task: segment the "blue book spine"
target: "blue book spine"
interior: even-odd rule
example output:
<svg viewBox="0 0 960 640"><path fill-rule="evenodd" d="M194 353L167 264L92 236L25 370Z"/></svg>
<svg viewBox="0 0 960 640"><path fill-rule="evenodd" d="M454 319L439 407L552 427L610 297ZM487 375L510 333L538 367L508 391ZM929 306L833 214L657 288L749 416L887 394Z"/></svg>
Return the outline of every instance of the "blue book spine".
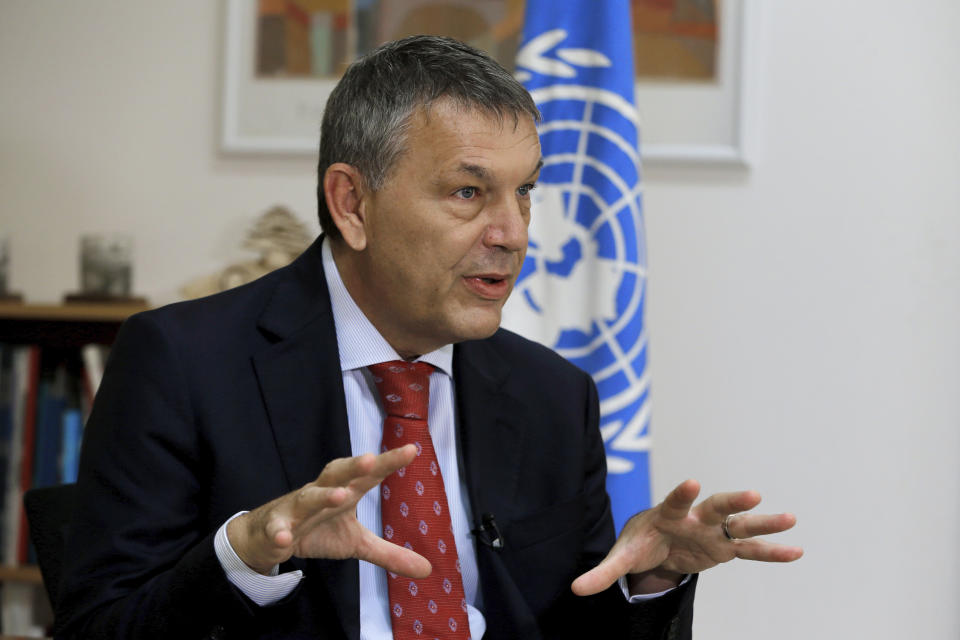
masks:
<svg viewBox="0 0 960 640"><path fill-rule="evenodd" d="M36 432L33 484L34 487L52 486L58 483L59 477L59 452L61 440L61 434L62 414L65 407L65 399L54 392L50 384L42 384L39 393Z"/></svg>
<svg viewBox="0 0 960 640"><path fill-rule="evenodd" d="M76 482L78 474L80 447L83 429L83 418L81 409L68 409L63 413L62 428L61 463L61 483L72 483Z"/></svg>

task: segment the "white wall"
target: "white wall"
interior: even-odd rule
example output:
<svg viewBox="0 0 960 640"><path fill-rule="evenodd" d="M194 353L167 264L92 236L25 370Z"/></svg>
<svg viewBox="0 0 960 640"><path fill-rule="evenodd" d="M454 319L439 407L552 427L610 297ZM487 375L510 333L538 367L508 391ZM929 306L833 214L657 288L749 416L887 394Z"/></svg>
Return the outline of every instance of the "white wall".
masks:
<svg viewBox="0 0 960 640"><path fill-rule="evenodd" d="M699 638L960 638L960 399L960 123L960 6L953 0L836 2L766 2L761 13L758 161L751 171L649 168L646 173L655 433L654 484L658 497L686 476L699 477L707 491L752 487L766 495L766 509L795 511L801 524L782 540L805 545L808 554L792 567L735 563L704 574L697 601L696 631ZM76 242L82 231L127 231L137 238L136 288L156 302L171 301L182 283L243 254L235 248L247 223L275 202L289 205L307 221L314 217L312 159L226 157L217 152L222 17L220 3L5 0L0 6L0 231L11 236L13 256L12 284L34 301L54 301L76 285Z"/></svg>
<svg viewBox="0 0 960 640"><path fill-rule="evenodd" d="M222 8L220 2L127 2L103 0L72 3L5 0L0 6L0 91L3 195L0 224L13 243L12 285L34 301L58 301L64 292L78 288L77 247L80 233L114 231L133 234L136 243L135 288L155 302L173 301L183 282L225 266L229 259L248 255L236 249L250 221L275 203L285 204L315 228L314 161L309 158L229 158L218 153Z"/></svg>
<svg viewBox="0 0 960 640"><path fill-rule="evenodd" d="M768 2L763 7L760 160L749 174L647 172L647 204L651 270L649 312L654 381L655 481L659 492L692 473L710 489L756 487L767 497L767 508L796 511L801 523L785 538L805 545L806 557L792 567L736 565L703 575L696 629L707 638L960 638L960 527L958 505L960 437L960 178L960 41L960 6L955 2L918 2Z"/></svg>

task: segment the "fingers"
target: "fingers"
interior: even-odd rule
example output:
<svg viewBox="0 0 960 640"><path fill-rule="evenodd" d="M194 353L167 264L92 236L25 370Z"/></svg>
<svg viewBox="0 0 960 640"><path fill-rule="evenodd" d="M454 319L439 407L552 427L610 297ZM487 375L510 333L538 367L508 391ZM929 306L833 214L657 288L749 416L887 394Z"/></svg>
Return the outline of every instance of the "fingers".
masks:
<svg viewBox="0 0 960 640"><path fill-rule="evenodd" d="M776 544L757 539L735 540L736 557L745 560L782 563L795 561L803 556L803 549L799 547Z"/></svg>
<svg viewBox="0 0 960 640"><path fill-rule="evenodd" d="M289 531L314 521L313 516L326 518L352 508L364 494L378 484L391 473L411 462L416 455L415 445L407 445L378 455L369 454L348 458L336 459L328 463L316 481L303 487L292 495L293 500L288 507L276 510L272 515L268 536L274 543L282 546L289 543L286 535L276 538L285 529ZM291 541L299 534L291 533Z"/></svg>
<svg viewBox="0 0 960 640"><path fill-rule="evenodd" d="M417 450L415 445L411 444L407 444L402 447L390 450L375 456L373 466L367 475L377 478L377 482L381 481L389 475L402 467L411 463L416 456Z"/></svg>
<svg viewBox="0 0 960 640"><path fill-rule="evenodd" d="M285 549L293 545L294 537L292 529L292 524L288 518L276 517L267 522L264 533L267 539L278 548Z"/></svg>
<svg viewBox="0 0 960 640"><path fill-rule="evenodd" d="M737 558L748 560L767 562L791 562L801 558L804 552L801 547L777 544L754 538L755 537L783 532L793 527L796 523L796 517L792 514L787 513L772 515L738 515L730 519L727 529L734 538L734 550Z"/></svg>
<svg viewBox="0 0 960 640"><path fill-rule="evenodd" d="M319 486L346 486L358 478L374 479L374 485L398 469L410 463L416 455L416 449L414 445L405 446L376 455L370 453L355 457L337 459L328 463L316 481Z"/></svg>
<svg viewBox="0 0 960 640"><path fill-rule="evenodd" d="M663 517L670 520L679 520L685 518L689 512L700 491L700 485L696 480L688 479L679 485L670 492L663 501L660 506L660 512Z"/></svg>
<svg viewBox="0 0 960 640"><path fill-rule="evenodd" d="M399 469L411 463L416 456L416 448L412 443L399 448L388 451L374 457L368 472L353 479L349 485L350 490L354 492L357 500L363 495L381 483L385 478Z"/></svg>
<svg viewBox="0 0 960 640"><path fill-rule="evenodd" d="M432 572L432 566L426 558L407 548L385 540L366 529L363 542L358 553L358 558L384 568L388 571L412 578L425 578Z"/></svg>
<svg viewBox="0 0 960 640"><path fill-rule="evenodd" d="M793 527L796 523L796 517L791 514L761 515L742 514L731 518L728 523L728 530L731 536L736 539L741 539L783 532Z"/></svg>
<svg viewBox="0 0 960 640"><path fill-rule="evenodd" d="M347 494L345 489L308 486L297 492L283 496L255 510L230 520L227 527L227 536L231 546L243 562L260 573L267 574L272 567L288 559L294 552L294 546L307 519L314 514L342 504Z"/></svg>
<svg viewBox="0 0 960 640"><path fill-rule="evenodd" d="M572 591L579 596L586 596L595 594L605 590L622 576L627 574L630 570L630 563L626 553L620 553L615 548L606 556L602 562L592 569L578 577L571 585Z"/></svg>
<svg viewBox="0 0 960 640"><path fill-rule="evenodd" d="M715 494L704 500L695 510L702 522L709 525L717 525L723 522L728 515L750 510L757 506L761 502L761 497L756 491L742 491Z"/></svg>
<svg viewBox="0 0 960 640"><path fill-rule="evenodd" d="M762 498L754 490L715 494L691 509L701 487L695 480L687 480L676 487L657 508L642 512L628 521L613 548L599 565L578 577L571 585L572 592L580 596L591 595L605 590L623 575L641 573L657 567L676 573L695 573L735 558L766 562L791 562L803 556L803 548L772 543L755 537L783 532L796 525L796 517L789 513L766 515L741 513L757 506ZM728 520L728 530L734 540L725 540L720 524L731 514L738 514Z"/></svg>
<svg viewBox="0 0 960 640"><path fill-rule="evenodd" d="M321 512L325 509L334 509L347 504L348 492L344 487L321 487L314 485L307 485L295 493L287 495L292 496L292 503L290 507L285 509L276 509L271 514L273 522L281 523L288 519L293 522L301 522L313 515Z"/></svg>
<svg viewBox="0 0 960 640"><path fill-rule="evenodd" d="M290 507L283 507L281 502L276 508L268 509L263 527L264 535L270 543L282 549L292 545L296 536L294 529L305 522L311 516L322 512L327 509L335 509L345 504L348 494L347 490L341 487L320 487L313 485L307 485L291 496Z"/></svg>

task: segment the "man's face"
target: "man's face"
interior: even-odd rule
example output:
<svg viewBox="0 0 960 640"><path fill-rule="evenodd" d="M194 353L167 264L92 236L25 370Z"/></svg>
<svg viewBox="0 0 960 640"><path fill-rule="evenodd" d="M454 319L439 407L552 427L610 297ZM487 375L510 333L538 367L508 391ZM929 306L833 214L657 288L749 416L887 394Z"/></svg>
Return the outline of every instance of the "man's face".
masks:
<svg viewBox="0 0 960 640"><path fill-rule="evenodd" d="M513 116L507 115L501 120L478 111L462 109L449 101L440 101L427 110L419 109L412 117L405 147L380 191L364 195L366 247L357 257L357 277L347 284L359 305L391 345L404 357L421 354L446 344L489 336L499 327L502 308L519 273L526 252L530 207L530 191L538 176L541 159L539 140L532 117L521 116L515 126Z"/></svg>

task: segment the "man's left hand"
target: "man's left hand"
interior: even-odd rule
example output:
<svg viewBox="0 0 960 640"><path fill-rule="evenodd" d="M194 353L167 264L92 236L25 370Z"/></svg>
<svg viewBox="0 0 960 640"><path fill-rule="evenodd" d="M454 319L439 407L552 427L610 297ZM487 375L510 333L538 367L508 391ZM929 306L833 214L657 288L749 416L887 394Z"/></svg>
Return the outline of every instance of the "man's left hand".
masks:
<svg viewBox="0 0 960 640"><path fill-rule="evenodd" d="M688 480L679 485L658 505L634 516L627 522L612 549L601 563L575 580L571 588L577 595L586 596L605 590L622 576L629 574L631 593L647 593L661 591L677 584L683 574L697 573L736 558L768 562L790 562L804 555L801 548L773 543L755 537L784 531L794 526L796 519L792 514L763 515L743 513L757 506L762 498L754 491L715 494L693 507L701 486L694 480ZM731 515L727 529L732 539L725 536L722 524Z"/></svg>

